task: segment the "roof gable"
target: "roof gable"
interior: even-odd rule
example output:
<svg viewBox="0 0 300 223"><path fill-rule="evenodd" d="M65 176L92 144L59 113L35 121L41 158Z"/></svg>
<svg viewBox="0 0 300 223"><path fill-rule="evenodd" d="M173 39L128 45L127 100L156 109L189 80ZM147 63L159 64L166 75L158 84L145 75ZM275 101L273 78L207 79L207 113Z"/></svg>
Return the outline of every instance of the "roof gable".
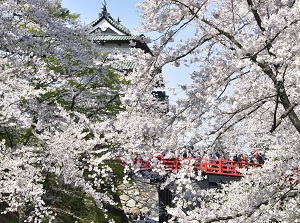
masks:
<svg viewBox="0 0 300 223"><path fill-rule="evenodd" d="M92 29L91 27L90 33L93 33L96 29L100 28L101 31L105 33L105 32L108 28L114 31L116 34L121 35L125 35L132 36L132 35L129 29L122 25L118 19L118 21L114 20L106 10L106 7L105 7L102 12L103 13L100 13L98 18L91 23Z"/></svg>

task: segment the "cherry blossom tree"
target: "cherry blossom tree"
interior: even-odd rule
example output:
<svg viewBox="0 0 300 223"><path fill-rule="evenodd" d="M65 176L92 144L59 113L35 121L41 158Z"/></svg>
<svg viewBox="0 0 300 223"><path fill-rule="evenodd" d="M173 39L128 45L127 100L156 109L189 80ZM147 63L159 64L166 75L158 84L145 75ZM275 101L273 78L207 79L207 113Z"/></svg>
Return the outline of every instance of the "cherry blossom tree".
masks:
<svg viewBox="0 0 300 223"><path fill-rule="evenodd" d="M176 149L188 143L205 155L220 139L227 153L232 154L244 152L258 145L269 158L262 168L248 170L242 180L228 185L224 185L222 190L196 191L195 187L191 186L194 176L190 176L183 172L171 177L177 186L174 192L177 196L175 206L168 211L181 222L295 222L300 216L299 184L295 183L298 177L297 172L299 168L300 98L299 51L299 28L300 2L291 0L221 0L145 0L137 6L141 9L142 27L143 32L157 32L161 35L153 44L153 57L134 50L129 60L134 61L137 65L129 77L131 85L122 99L127 109L119 114L111 133L116 130L120 133L114 142L121 145L127 151L147 157L151 153L160 153L165 150L174 155ZM177 105L171 105L167 114L156 111L151 94L160 78L160 71L165 65L186 66L189 73L182 74L191 79L191 84L181 86L187 97L177 99Z"/></svg>
<svg viewBox="0 0 300 223"><path fill-rule="evenodd" d="M111 194L115 192L115 179L111 165L107 165L107 160L112 158L113 151L102 135L106 127L108 118L114 116L121 109L119 97L119 90L121 83L120 75L114 74L107 63L107 55L89 41L86 34L86 29L79 24L77 16L69 13L67 9L62 8L59 1L37 0L2 0L0 6L0 32L1 36L0 45L0 108L1 112L0 119L0 174L1 178L0 189L1 216L11 213L16 213L20 222L62 222L61 216L65 214L75 221L92 220L85 216L78 216L69 209L65 210L58 205L59 199L55 194L63 193L67 194L75 192L65 189L69 187L82 192L84 199L89 200L104 212L109 206L118 204Z"/></svg>

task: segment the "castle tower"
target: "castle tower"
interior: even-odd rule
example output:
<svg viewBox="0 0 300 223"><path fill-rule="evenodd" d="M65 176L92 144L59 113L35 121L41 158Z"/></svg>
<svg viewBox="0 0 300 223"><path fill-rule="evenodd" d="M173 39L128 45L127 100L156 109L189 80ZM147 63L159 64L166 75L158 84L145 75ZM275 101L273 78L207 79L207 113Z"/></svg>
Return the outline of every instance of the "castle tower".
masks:
<svg viewBox="0 0 300 223"><path fill-rule="evenodd" d="M99 44L99 47L104 50L102 51L111 52L116 49L120 50L125 55L129 52L132 47L138 48L142 49L145 53L150 53L152 56L152 53L147 44L142 40L146 37L143 35L136 35L132 34L130 30L121 24L119 17L117 20L111 17L111 16L107 9L107 5L105 0L104 1L102 11L97 18L90 24L89 37L93 42ZM170 98L166 95L165 91L161 90L164 86L161 81L160 83L157 83L157 90L153 91L152 94L155 100L158 100L159 107L158 105L157 109L165 112L168 111L169 100L167 99ZM129 73L133 65L123 64L122 65L118 64L115 68L117 70L125 73Z"/></svg>

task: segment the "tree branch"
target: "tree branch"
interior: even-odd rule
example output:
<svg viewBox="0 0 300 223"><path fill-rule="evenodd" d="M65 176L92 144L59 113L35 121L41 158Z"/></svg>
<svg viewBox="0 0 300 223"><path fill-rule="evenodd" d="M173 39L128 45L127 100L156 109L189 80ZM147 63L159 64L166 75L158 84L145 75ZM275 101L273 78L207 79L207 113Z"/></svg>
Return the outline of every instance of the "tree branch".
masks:
<svg viewBox="0 0 300 223"><path fill-rule="evenodd" d="M279 119L274 121L274 123L270 131L271 133L274 132L277 127L281 124L282 120L283 119L290 114L297 105L298 105L297 103L293 103L289 108L285 110L285 112L281 115Z"/></svg>
<svg viewBox="0 0 300 223"><path fill-rule="evenodd" d="M258 25L261 30L261 31L265 31L265 29L262 25L262 21L257 11L254 7L252 0L247 0L247 2L251 9L252 13L253 14L256 21Z"/></svg>

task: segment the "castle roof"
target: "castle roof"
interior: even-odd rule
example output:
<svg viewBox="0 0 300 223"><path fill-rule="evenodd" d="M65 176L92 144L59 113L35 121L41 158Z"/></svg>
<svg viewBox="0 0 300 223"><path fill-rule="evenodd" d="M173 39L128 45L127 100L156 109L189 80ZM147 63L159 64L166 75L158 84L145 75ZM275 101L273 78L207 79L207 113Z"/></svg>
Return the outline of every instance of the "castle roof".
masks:
<svg viewBox="0 0 300 223"><path fill-rule="evenodd" d="M102 11L99 15L98 18L93 21L90 25L89 36L92 41L104 45L107 43L126 44L130 47L129 44L132 43L131 46L142 49L146 52L152 54L149 48L145 42L140 40L144 39L144 35L136 35L132 34L130 30L121 24L119 19L115 20L115 19L111 17L110 13L108 13L106 6L106 1L103 5Z"/></svg>
<svg viewBox="0 0 300 223"><path fill-rule="evenodd" d="M99 17L90 24L91 28L89 32L91 39L96 42L119 41L129 41L134 39L138 36L137 35L133 35L128 28L127 28L121 24L119 19L117 20L113 19L110 14L111 13L108 13L106 8L106 4L104 4L103 8L101 13L99 13Z"/></svg>

